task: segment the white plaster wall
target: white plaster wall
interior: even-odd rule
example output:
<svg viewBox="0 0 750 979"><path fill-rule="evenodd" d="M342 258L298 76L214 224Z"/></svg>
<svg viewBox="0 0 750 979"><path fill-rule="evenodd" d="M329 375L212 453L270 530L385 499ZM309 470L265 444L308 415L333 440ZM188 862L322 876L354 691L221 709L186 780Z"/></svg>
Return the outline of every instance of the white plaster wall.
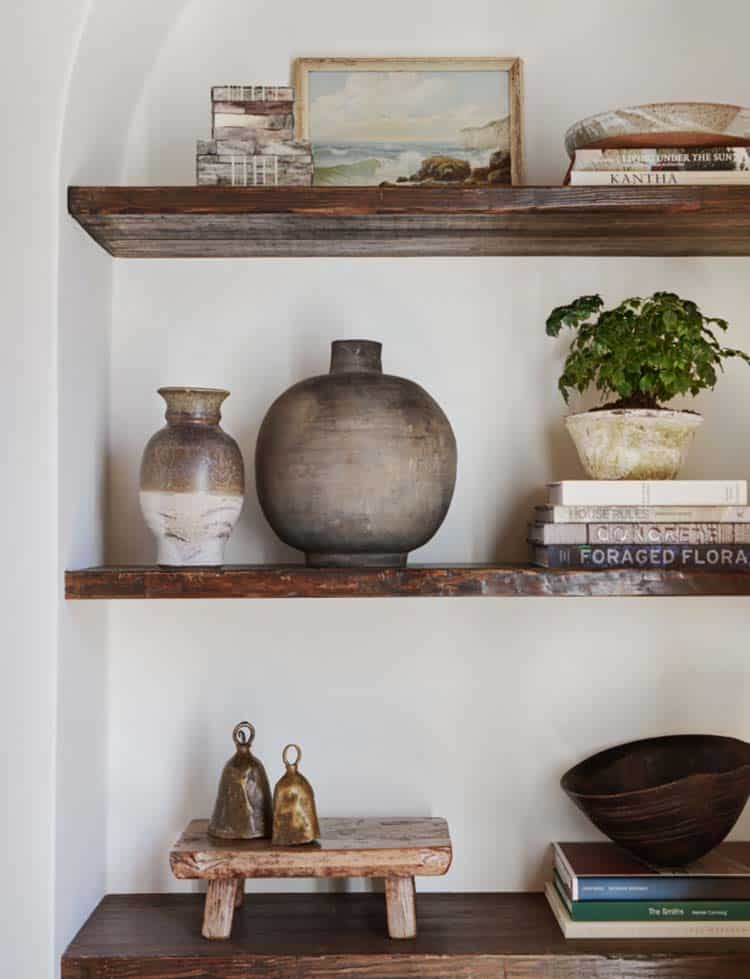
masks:
<svg viewBox="0 0 750 979"><path fill-rule="evenodd" d="M695 298L705 309L731 319L733 341L750 349L750 324L742 284L750 264L747 260L563 259L354 259L129 261L116 264L112 350L112 388L109 557L125 564L155 560L155 546L140 516L137 487L140 455L149 435L163 423L164 403L155 391L162 383L225 386L233 393L224 404L224 426L239 441L250 477L245 509L227 551L228 562L300 559L277 539L260 513L252 479L255 439L265 411L278 394L298 379L328 370L330 341L338 337L361 336L382 340L385 370L417 379L439 400L455 428L459 451L459 473L452 507L439 534L414 556L417 561L520 559L526 554L523 531L531 503L543 501L546 480L582 475L572 444L563 429L564 405L555 385L567 341L549 339L544 333L544 316L559 302L598 289L610 301L666 287ZM750 370L731 362L716 391L696 400L707 416L684 474L742 477L750 476L750 458L736 449L748 442L748 417L736 407L747 398Z"/></svg>
<svg viewBox="0 0 750 979"><path fill-rule="evenodd" d="M4 559L0 568L0 653L3 665L0 687L0 740L3 746L0 768L0 834L5 842L0 860L0 944L3 950L3 974L21 979L47 979L55 973L55 851L57 724L57 617L60 582L58 565L57 460L57 288L58 232L61 203L58 166L66 92L85 3L31 0L3 8L0 68L0 113L5 141L0 159L0 288L3 330L0 363L0 413L4 421L2 498L0 528Z"/></svg>
<svg viewBox="0 0 750 979"><path fill-rule="evenodd" d="M580 755L612 740L689 727L745 735L745 602L353 602L134 604L112 606L108 650L105 609L61 605L61 568L100 559L106 504L111 557L151 556L131 495L140 447L157 422L153 387L167 379L227 383L236 390L226 416L250 459L254 433L265 404L289 382L325 364L324 348L333 336L367 332L385 339L391 368L424 381L450 411L461 442L461 480L450 520L422 557L477 559L520 552L519 518L545 478L574 472L576 464L561 432L552 379L560 348L541 338L541 320L553 302L598 287L610 298L665 286L685 291L738 324L736 342L749 345L743 298L748 262L592 261L129 263L116 272L112 372L108 377L111 263L64 215L67 182L191 181L194 139L208 133L208 87L218 81L282 78L294 54L517 53L526 58L528 176L556 181L564 164L560 134L569 121L601 107L654 97L744 99L743 50L750 15L744 4L692 2L649 4L478 3L469 18L446 3L381 4L377 18L339 2L279 12L277 5L144 0L30 1L4 10L0 99L14 142L35 152L2 155L3 245L0 280L5 316L0 403L7 426L3 540L11 559L2 575L2 637L3 838L14 842L3 855L2 940L6 972L23 979L55 974L55 956L102 892L106 838L111 888L170 887L164 848L186 819L210 806L231 723L247 712L260 724L259 745L273 775L277 750L289 736L302 739L324 812L441 812L452 821L458 856L445 888L535 886L546 840L590 831L554 788L559 771ZM747 475L746 375L733 367L716 396L701 399L710 416L688 474ZM230 555L237 561L285 556L251 501ZM106 498L104 459L110 426L112 489Z"/></svg>
<svg viewBox="0 0 750 979"><path fill-rule="evenodd" d="M527 182L559 182L567 165L562 138L567 125L594 112L643 102L673 99L747 102L742 56L750 22L750 11L743 0L717 0L708 7L704 0L632 0L622 3L581 0L478 0L467 8L450 0L382 0L375 11L359 3L334 0L281 5L271 0L227 0L219 7L207 0L189 0L151 76L133 124L125 172L130 182L194 182L195 139L210 137L210 86L242 80L287 81L292 57L303 56L515 55L524 58Z"/></svg>
<svg viewBox="0 0 750 979"><path fill-rule="evenodd" d="M107 604L64 602L62 587L63 569L102 563L106 530L110 362L109 357L112 304L112 261L64 212L67 185L118 182L129 120L150 66L183 0L170 0L157 5L139 0L100 0L90 5L78 44L66 102L60 157L58 348L59 563L55 584L58 609L57 730L55 892L56 951L60 953L104 893L106 871L108 723L107 687ZM113 58L113 44L124 56Z"/></svg>
<svg viewBox="0 0 750 979"><path fill-rule="evenodd" d="M300 740L322 814L440 814L450 819L457 855L449 877L424 883L425 888L505 889L540 886L546 845L553 839L594 834L556 787L565 767L604 745L647 735L692 730L748 736L745 600L519 600L380 600L112 603L109 622L109 890L180 889L167 870L166 849L189 818L209 814L233 723L247 716L258 726L258 749L273 779L280 774L279 750L288 740ZM438 398L454 424L459 444L459 478L453 507L439 535L415 559L457 561L522 556L525 514L546 480L580 473L560 421L563 407L554 386L564 347L544 337L543 319L552 306L584 292L601 291L609 302L659 288L676 289L734 323L732 342L750 348L746 288L749 260L542 259L268 260L252 261L136 261L115 265L112 346L109 559L151 561L155 552L137 510L137 471L141 449L162 418L159 384L227 385L226 428L239 439L251 475L255 436L266 406L290 383L326 368L330 339L355 335L382 339L386 369L417 379ZM210 134L209 91L211 84L285 80L294 55L514 54L525 58L527 173L530 182L557 182L564 172L563 131L572 121L599 109L660 98L746 100L747 4L673 1L623 4L476 1L469 11L447 2L380 3L376 15L357 4L321 0L313 6L194 1L186 7L159 55L134 117L124 169L130 183L191 183L195 140ZM747 368L731 365L717 392L699 399L707 419L685 475L750 477ZM259 512L251 479L245 513L229 548L229 561L274 561L294 556L274 538Z"/></svg>
<svg viewBox="0 0 750 979"><path fill-rule="evenodd" d="M5 326L0 371L0 405L6 422L2 514L5 562L0 573L0 642L4 667L0 695L0 736L3 742L1 832L7 843L1 859L0 935L4 972L20 979L45 979L59 972L58 955L103 893L105 876L107 724L105 606L74 609L62 601L62 569L100 561L103 555L111 304L111 261L74 228L65 211L67 183L115 180L121 164L128 121L156 51L183 0L151 4L138 0L78 0L62 4L49 0L32 0L3 10L0 100L6 141L0 159L0 194L2 202L0 281ZM126 57L112 59L114 41L128 40Z"/></svg>
<svg viewBox="0 0 750 979"><path fill-rule="evenodd" d="M113 608L111 619L110 853L109 891L192 890L196 885L171 879L167 849L191 817L210 815L221 766L231 753L231 725L247 717L257 725L257 751L274 782L281 774L280 750L290 739L304 746L303 769L315 788L319 812L326 815L434 815L448 818L454 843L454 862L448 877L420 880L421 890L504 890L541 888L549 841L597 836L559 790L557 779L570 764L601 746L640 737L689 730L748 736L747 607L741 600L628 600L343 599L311 600L122 603ZM309 882L255 881L250 890L308 889ZM750 812L736 830L747 839Z"/></svg>
<svg viewBox="0 0 750 979"><path fill-rule="evenodd" d="M659 733L699 730L748 736L745 674L747 605L744 600L341 600L328 601L113 603L110 610L110 703L109 890L188 888L171 880L165 856L170 841L190 818L209 813L233 724L247 715L258 727L258 749L273 778L280 774L279 750L289 740L300 740L323 813L333 814L436 814L450 819L457 856L449 877L424 887L482 889L538 887L547 842L593 833L555 785L565 767L606 744ZM543 316L557 302L597 287L610 299L659 287L674 288L736 321L735 341L750 347L741 287L746 261L414 260L123 263L116 268L112 394L111 557L128 561L153 561L153 546L137 513L137 465L146 438L162 421L159 383L226 384L233 392L226 404L225 427L237 437L251 469L257 426L271 400L293 380L326 368L328 341L338 335L365 335L383 339L386 367L419 380L441 401L454 425L459 445L459 477L454 502L443 529L415 558L436 562L524 557L524 520L547 479L580 474L561 422L561 404L554 385L562 347L544 336ZM686 474L748 477L747 376L740 366L731 366L715 394L700 400L707 419ZM245 511L229 547L228 561L295 560L263 522L251 484Z"/></svg>

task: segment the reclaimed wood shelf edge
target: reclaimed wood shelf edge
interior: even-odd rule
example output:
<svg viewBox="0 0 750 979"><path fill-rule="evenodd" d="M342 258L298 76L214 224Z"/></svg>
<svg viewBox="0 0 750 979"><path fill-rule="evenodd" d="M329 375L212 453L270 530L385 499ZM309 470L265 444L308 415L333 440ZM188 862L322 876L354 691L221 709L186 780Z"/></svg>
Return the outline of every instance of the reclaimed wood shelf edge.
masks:
<svg viewBox="0 0 750 979"><path fill-rule="evenodd" d="M458 564L446 566L415 565L400 569L309 568L304 565L229 565L216 568L194 568L169 569L156 566L107 566L65 572L65 593L68 600L96 599L255 598L417 597L603 597L750 596L750 573L721 571L638 569L616 570L552 570L521 564L502 564Z"/></svg>
<svg viewBox="0 0 750 979"><path fill-rule="evenodd" d="M542 894L423 893L418 896L419 927L416 937L407 941L388 941L385 903L379 894L255 894L236 912L232 937L220 943L203 940L200 933L204 902L201 894L112 895L104 898L62 957L61 979L194 979L199 976L226 979L252 975L255 979L299 979L302 975L324 979L381 979L423 976L432 979L463 979L514 976L542 979L698 979L746 979L750 974L750 942L732 939L565 941Z"/></svg>
<svg viewBox="0 0 750 979"><path fill-rule="evenodd" d="M99 244L116 257L196 257L424 255L750 255L750 186L602 187L519 186L511 187L155 187L69 187L68 211Z"/></svg>

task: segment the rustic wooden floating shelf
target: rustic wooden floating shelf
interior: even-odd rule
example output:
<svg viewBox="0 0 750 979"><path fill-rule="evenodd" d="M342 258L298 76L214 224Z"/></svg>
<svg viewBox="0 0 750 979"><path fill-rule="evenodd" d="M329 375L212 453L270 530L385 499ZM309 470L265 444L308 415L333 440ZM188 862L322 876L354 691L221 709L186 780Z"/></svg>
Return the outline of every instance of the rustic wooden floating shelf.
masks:
<svg viewBox="0 0 750 979"><path fill-rule="evenodd" d="M512 976L540 979L746 979L750 974L750 941L738 939L635 940L565 941L541 894L418 894L419 929L415 940L389 941L381 894L254 894L237 913L231 939L223 942L209 942L200 937L203 897L198 894L121 895L105 897L62 958L62 979L241 979L298 979L303 976L330 979L428 977L432 979L500 979Z"/></svg>
<svg viewBox="0 0 750 979"><path fill-rule="evenodd" d="M459 564L448 566L409 566L403 569L375 569L309 568L303 565L239 565L216 568L167 569L156 566L105 566L65 572L66 599L283 598L385 597L511 597L515 596L564 597L731 596L750 595L750 573L736 572L662 570L557 571L519 564L485 565Z"/></svg>
<svg viewBox="0 0 750 979"><path fill-rule="evenodd" d="M287 187L69 187L68 211L103 248L116 257L392 256L589 256L750 256L750 186L604 187Z"/></svg>

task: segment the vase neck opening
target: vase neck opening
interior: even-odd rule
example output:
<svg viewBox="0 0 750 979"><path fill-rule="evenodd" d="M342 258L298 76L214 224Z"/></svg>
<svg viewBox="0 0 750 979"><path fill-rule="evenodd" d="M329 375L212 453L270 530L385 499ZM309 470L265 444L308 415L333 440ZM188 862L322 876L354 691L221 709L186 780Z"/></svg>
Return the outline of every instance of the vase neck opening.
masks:
<svg viewBox="0 0 750 979"><path fill-rule="evenodd" d="M168 424L183 423L217 425L221 418L221 404L231 392L220 389L212 389L169 387L159 388L158 392L164 399L167 405L165 416Z"/></svg>
<svg viewBox="0 0 750 979"><path fill-rule="evenodd" d="M332 342L331 349L331 356L330 373L334 374L349 373L382 373L381 353L382 347L381 342L366 340L337 340Z"/></svg>

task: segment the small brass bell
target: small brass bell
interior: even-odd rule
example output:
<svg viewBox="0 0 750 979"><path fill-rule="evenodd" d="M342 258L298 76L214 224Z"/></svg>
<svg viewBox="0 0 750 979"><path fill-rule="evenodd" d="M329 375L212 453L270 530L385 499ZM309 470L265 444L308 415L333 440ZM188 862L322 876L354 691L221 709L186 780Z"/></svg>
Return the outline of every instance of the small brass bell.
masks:
<svg viewBox="0 0 750 979"><path fill-rule="evenodd" d="M233 738L237 752L226 764L221 775L216 802L208 830L211 836L226 839L251 839L269 836L272 824L272 812L270 786L264 766L252 753L250 749L255 737L255 728L251 723L244 721L234 727Z"/></svg>
<svg viewBox="0 0 750 979"><path fill-rule="evenodd" d="M301 748L295 744L288 744L283 751L282 758L287 770L275 786L273 801L273 828L272 843L278 845L297 845L312 842L321 835L317 816L313 789L308 781L297 769L301 758ZM291 748L297 752L294 762L288 761L288 754Z"/></svg>

